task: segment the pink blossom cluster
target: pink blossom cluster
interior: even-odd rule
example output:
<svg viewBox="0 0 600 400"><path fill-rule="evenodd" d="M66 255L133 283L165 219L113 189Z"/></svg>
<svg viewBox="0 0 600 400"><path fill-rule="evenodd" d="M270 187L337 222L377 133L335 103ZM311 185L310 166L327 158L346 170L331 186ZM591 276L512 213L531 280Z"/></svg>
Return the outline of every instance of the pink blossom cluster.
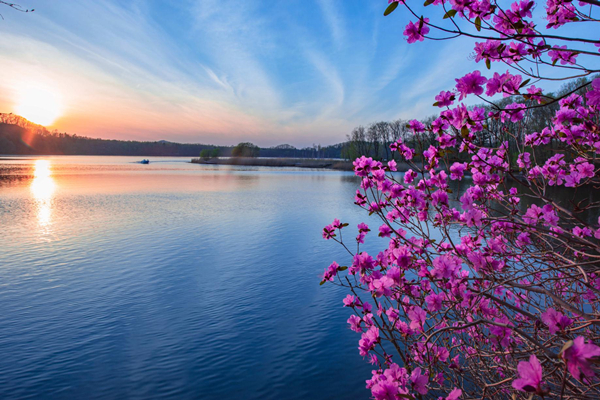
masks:
<svg viewBox="0 0 600 400"><path fill-rule="evenodd" d="M442 109L438 117L426 123L412 119L406 126L409 136L390 144L395 159L381 160L363 156L354 160L354 171L361 181L354 202L379 221L378 234L387 244L376 254L361 250L371 233L366 223L359 224L350 266L346 269L334 262L325 270L322 281L346 287L352 292L342 302L352 313L348 320L350 329L360 334L358 353L376 367L366 385L375 399L425 398L454 400L462 398L600 398L600 377L597 364L600 359L600 202L578 194L600 186L600 78L583 65L584 55L594 57L600 41L541 33L534 18L535 1L519 0L504 6L488 0L427 0L424 6L444 7L444 16L439 23L423 16L407 24L404 33L409 43L424 41L436 32L451 37L465 35L475 36L474 62L503 62L508 68L504 73L475 70L456 80L456 86L435 95L435 105ZM588 9L598 6L587 1L547 0L544 6L545 28L557 28L574 21L598 22ZM544 67L586 78L561 97L552 97L530 83L545 80ZM345 245L340 232L346 225L337 220L323 229L323 237ZM530 129L533 110L543 107L550 111L540 128ZM462 101L468 97L489 98L490 108L467 107ZM403 5L416 16L409 3L391 0L386 14ZM498 94L507 100L501 108L491 100ZM405 173L397 172L401 162L409 165Z"/></svg>

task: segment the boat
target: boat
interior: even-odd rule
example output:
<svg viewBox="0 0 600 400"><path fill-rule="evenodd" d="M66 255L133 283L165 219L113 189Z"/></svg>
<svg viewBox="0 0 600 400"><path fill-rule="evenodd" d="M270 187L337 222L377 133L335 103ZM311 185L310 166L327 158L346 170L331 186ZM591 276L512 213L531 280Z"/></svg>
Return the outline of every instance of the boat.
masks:
<svg viewBox="0 0 600 400"><path fill-rule="evenodd" d="M148 159L144 159L139 163L144 164L149 164L149 160Z"/></svg>

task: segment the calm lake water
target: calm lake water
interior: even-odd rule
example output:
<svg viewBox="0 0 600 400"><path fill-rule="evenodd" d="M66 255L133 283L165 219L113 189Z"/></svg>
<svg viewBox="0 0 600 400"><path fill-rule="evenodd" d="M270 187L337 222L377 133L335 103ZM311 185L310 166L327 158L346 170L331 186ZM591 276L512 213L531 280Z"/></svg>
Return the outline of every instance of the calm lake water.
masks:
<svg viewBox="0 0 600 400"><path fill-rule="evenodd" d="M336 217L355 225L368 217L352 201L358 182L350 172L194 165L181 158L154 158L149 166L135 163L140 157L34 157L0 161L0 398L103 399L129 398L226 399L367 399L370 393L363 386L372 368L357 354L358 335L346 328L349 311L341 306L345 291L330 285L319 286L319 275L332 260L348 261L338 244L321 239L321 229ZM373 236L365 249L380 247L383 243Z"/></svg>

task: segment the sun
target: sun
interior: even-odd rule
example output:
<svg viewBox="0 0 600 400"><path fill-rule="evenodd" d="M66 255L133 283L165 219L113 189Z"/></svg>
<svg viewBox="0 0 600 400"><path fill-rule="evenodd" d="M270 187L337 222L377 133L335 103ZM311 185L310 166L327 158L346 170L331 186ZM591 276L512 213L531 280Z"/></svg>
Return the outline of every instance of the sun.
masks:
<svg viewBox="0 0 600 400"><path fill-rule="evenodd" d="M46 87L32 86L23 87L18 93L16 104L15 113L25 118L34 123L46 126L51 125L62 113L62 103L60 94Z"/></svg>

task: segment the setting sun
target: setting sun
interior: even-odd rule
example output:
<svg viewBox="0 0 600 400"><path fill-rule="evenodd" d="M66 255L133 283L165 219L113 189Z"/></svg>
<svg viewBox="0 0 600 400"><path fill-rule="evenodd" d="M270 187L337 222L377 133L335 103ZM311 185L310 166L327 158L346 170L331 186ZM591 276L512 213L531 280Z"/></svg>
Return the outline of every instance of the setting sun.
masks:
<svg viewBox="0 0 600 400"><path fill-rule="evenodd" d="M36 86L31 86L22 89L19 93L17 99L15 112L19 115L29 120L34 123L47 126L52 124L62 113L62 104L60 95L56 92L44 87Z"/></svg>

